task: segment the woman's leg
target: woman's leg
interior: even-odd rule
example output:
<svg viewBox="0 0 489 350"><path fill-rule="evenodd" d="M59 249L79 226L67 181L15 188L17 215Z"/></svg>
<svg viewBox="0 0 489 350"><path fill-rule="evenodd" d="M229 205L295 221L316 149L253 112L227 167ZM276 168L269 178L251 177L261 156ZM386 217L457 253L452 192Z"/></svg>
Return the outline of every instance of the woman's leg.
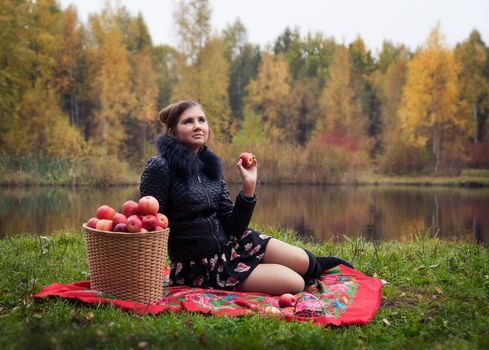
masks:
<svg viewBox="0 0 489 350"><path fill-rule="evenodd" d="M304 291L305 282L301 275L288 267L280 264L264 263L260 263L242 283L237 289L238 291L245 292L260 292L275 295L280 295L284 293L298 293Z"/></svg>
<svg viewBox="0 0 489 350"><path fill-rule="evenodd" d="M340 258L330 256L328 257L317 257L309 251L293 246L277 239L271 238L265 251L265 254L262 260L263 263L271 263L284 265L290 268L302 276L307 281L318 277L324 271L341 264L342 264L352 268L354 267L348 262Z"/></svg>
<svg viewBox="0 0 489 350"><path fill-rule="evenodd" d="M281 241L277 239L271 238L267 245L264 256L261 262L268 264L278 264L286 266L293 270L300 275L304 275L308 269L310 260L306 252L302 249Z"/></svg>

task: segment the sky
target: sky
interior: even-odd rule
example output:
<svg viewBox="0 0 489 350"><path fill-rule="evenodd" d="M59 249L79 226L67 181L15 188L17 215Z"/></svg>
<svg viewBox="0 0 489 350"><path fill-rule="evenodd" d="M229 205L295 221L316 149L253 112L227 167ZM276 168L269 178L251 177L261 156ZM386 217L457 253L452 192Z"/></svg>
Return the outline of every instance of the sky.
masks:
<svg viewBox="0 0 489 350"><path fill-rule="evenodd" d="M439 23L447 44L452 47L468 38L471 31L477 28L485 43L489 46L489 0L304 0L209 0L212 11L211 23L214 31L218 33L239 18L246 28L249 41L259 45L263 48L268 44L273 44L275 40L286 28L297 29L303 34L321 32L324 36L333 38L340 43L348 44L360 36L375 56L381 50L383 41L388 40L396 44L404 44L414 50L425 43L431 30ZM136 15L141 12L147 24L154 44L166 44L177 47L178 40L172 16L178 2L177 0L118 0L119 4L125 6L131 14ZM98 13L103 7L105 2L98 0L59 0L63 9L72 3L77 9L80 20L86 24L89 13Z"/></svg>

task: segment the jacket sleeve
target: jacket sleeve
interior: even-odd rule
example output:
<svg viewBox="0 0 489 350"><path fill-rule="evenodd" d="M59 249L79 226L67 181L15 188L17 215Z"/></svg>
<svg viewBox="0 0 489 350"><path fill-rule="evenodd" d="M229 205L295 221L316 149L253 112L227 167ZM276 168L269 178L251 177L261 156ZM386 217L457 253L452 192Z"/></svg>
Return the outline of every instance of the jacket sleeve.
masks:
<svg viewBox="0 0 489 350"><path fill-rule="evenodd" d="M153 157L148 161L141 177L140 190L140 196L153 196L159 201L159 212L167 215L167 204L168 192L171 178L167 163L161 157Z"/></svg>
<svg viewBox="0 0 489 350"><path fill-rule="evenodd" d="M217 213L224 228L227 233L239 238L247 229L251 219L256 202L256 195L252 198L248 198L243 195L241 191L238 193L234 206L230 196L229 191L225 181L221 178L221 196Z"/></svg>

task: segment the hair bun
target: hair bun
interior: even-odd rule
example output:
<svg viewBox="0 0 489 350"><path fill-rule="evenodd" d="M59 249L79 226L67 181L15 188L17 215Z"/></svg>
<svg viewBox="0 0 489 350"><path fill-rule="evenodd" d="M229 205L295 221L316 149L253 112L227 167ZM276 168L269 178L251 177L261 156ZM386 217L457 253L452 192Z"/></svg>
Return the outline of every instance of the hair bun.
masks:
<svg viewBox="0 0 489 350"><path fill-rule="evenodd" d="M169 113L168 108L170 106L167 106L159 112L159 115L160 121L166 125L168 120Z"/></svg>

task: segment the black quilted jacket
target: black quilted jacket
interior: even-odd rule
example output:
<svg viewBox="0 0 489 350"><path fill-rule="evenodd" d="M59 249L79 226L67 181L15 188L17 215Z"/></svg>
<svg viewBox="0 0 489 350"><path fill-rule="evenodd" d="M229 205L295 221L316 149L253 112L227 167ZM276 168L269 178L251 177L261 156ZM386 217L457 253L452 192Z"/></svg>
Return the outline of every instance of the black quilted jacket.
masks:
<svg viewBox="0 0 489 350"><path fill-rule="evenodd" d="M159 211L167 215L170 225L170 232L168 249L170 260L180 262L203 259L221 251L228 240L229 234L239 237L248 227L257 198L245 198L241 192L237 195L235 206L230 198L229 192L222 175L219 158L211 152L205 149L196 155L173 137L166 135L160 135L157 140L157 145L160 155L149 159L141 177L140 196L152 195L159 201L160 207Z"/></svg>

